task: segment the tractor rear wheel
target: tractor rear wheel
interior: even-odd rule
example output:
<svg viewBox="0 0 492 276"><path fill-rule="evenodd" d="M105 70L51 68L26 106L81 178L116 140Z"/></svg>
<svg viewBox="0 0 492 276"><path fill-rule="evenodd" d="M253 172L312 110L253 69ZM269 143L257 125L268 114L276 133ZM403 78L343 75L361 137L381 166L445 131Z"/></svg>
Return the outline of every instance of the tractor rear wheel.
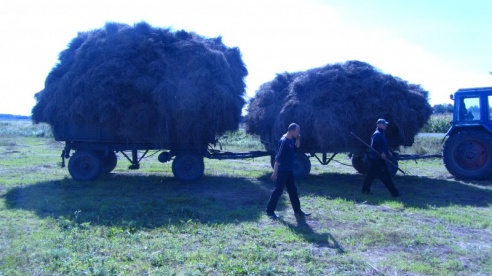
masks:
<svg viewBox="0 0 492 276"><path fill-rule="evenodd" d="M101 174L102 168L101 159L98 153L93 151L89 151L77 150L70 158L68 164L68 168L69 172L73 179L80 181L87 181L94 180Z"/></svg>
<svg viewBox="0 0 492 276"><path fill-rule="evenodd" d="M443 152L443 161L445 166L450 173L457 178L466 179L486 179L492 174L492 142L489 134L481 132L475 131L473 132L461 132L447 139L444 145Z"/></svg>

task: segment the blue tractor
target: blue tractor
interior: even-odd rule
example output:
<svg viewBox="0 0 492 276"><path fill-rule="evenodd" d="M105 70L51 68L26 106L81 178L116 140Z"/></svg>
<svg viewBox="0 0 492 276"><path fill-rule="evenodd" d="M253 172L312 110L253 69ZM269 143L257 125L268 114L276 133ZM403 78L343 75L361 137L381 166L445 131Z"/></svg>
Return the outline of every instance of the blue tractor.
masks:
<svg viewBox="0 0 492 276"><path fill-rule="evenodd" d="M484 87L482 88L473 88L459 89L451 98L454 102L454 111L452 125L444 137L445 141L443 147L443 162L448 171L455 177L461 179L471 179L480 180L488 178L492 175L492 87Z"/></svg>

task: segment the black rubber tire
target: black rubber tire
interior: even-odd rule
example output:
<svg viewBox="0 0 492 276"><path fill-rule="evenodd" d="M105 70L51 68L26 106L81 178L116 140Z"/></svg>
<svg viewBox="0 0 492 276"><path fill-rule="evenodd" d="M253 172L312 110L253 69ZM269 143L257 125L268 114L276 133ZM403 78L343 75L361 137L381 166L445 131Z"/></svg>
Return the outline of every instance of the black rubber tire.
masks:
<svg viewBox="0 0 492 276"><path fill-rule="evenodd" d="M109 174L110 172L114 170L117 164L117 157L115 153L116 152L110 151L105 157L103 152L102 154L101 152L101 160L102 168L101 173L105 174Z"/></svg>
<svg viewBox="0 0 492 276"><path fill-rule="evenodd" d="M296 153L296 156L294 160L294 175L295 179L301 179L305 178L309 175L311 168L311 163L308 156L306 154L302 153ZM272 169L274 168L275 160L276 155L270 155L270 161Z"/></svg>
<svg viewBox="0 0 492 276"><path fill-rule="evenodd" d="M309 158L305 153L301 153L297 152L295 157L293 167L293 171L295 179L302 179L306 178L309 174L311 169L311 163Z"/></svg>
<svg viewBox="0 0 492 276"><path fill-rule="evenodd" d="M357 155L353 154L351 159L352 163L352 165L357 171L358 172L362 174L367 174L367 173L369 169L369 161L367 160L364 162L363 158L365 157L362 155ZM387 162L386 163L388 167L391 177L394 177L398 171L398 154L392 151L392 155L390 159L391 163Z"/></svg>
<svg viewBox="0 0 492 276"><path fill-rule="evenodd" d="M97 179L101 173L102 169L101 159L100 155L96 152L92 151L86 151L78 150L69 158L68 167L69 172L73 179L80 181L89 181Z"/></svg>
<svg viewBox="0 0 492 276"><path fill-rule="evenodd" d="M203 176L204 170L204 165L203 156L197 153L189 152L178 153L173 161L172 165L172 169L173 173L177 180L185 182L190 181L194 181L199 179Z"/></svg>
<svg viewBox="0 0 492 276"><path fill-rule="evenodd" d="M364 160L364 155L362 155L352 154L351 161L352 165L357 172L361 174L365 174L367 173L369 168L369 164L368 160Z"/></svg>
<svg viewBox="0 0 492 276"><path fill-rule="evenodd" d="M492 144L490 134L476 131L472 131L468 132L462 132L448 138L444 144L443 151L443 162L448 171L455 177L461 179L472 179L481 180L490 177L492 170Z"/></svg>
<svg viewBox="0 0 492 276"><path fill-rule="evenodd" d="M392 155L390 159L391 163L387 162L386 163L388 167L388 169L390 173L391 177L393 177L397 174L399 166L398 161L398 153L392 152L391 151Z"/></svg>

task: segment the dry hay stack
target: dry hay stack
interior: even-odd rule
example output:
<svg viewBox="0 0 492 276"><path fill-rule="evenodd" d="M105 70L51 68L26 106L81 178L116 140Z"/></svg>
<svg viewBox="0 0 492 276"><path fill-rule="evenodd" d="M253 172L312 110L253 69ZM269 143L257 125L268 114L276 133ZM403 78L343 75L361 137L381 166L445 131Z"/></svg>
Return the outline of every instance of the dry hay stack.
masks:
<svg viewBox="0 0 492 276"><path fill-rule="evenodd" d="M293 122L300 124L302 137L301 150L305 152L359 152L365 149L364 145L349 133L352 132L369 143L378 118L386 118L390 123L386 132L389 144L395 146L410 146L414 142L414 137L427 121L432 113L432 109L428 102L428 93L418 85L410 84L396 77L382 73L369 64L358 61L348 61L300 72L278 74L273 81L263 84L249 104L245 130L249 133L259 135L268 150L274 150L278 140L286 131L288 125Z"/></svg>
<svg viewBox="0 0 492 276"><path fill-rule="evenodd" d="M70 43L67 49L60 53L59 62L47 76L44 89L35 95L37 102L31 113L34 123L45 122L51 124L56 140L80 138L136 143L150 143L177 148L201 147L226 131L237 129L244 104L245 78L247 71L238 48L228 48L221 42L221 38L206 38L184 31L173 32L169 29L155 28L144 22L132 26L115 23L107 23L104 28L80 33Z"/></svg>

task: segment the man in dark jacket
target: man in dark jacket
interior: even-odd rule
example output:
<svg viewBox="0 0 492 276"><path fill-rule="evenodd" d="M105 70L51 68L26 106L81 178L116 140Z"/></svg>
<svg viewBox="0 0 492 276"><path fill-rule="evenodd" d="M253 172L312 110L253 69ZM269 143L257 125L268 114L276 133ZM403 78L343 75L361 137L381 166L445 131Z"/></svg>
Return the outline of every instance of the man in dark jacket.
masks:
<svg viewBox="0 0 492 276"><path fill-rule="evenodd" d="M391 153L389 152L387 144L387 140L384 133L389 123L384 119L378 119L377 123L377 127L376 131L372 134L371 145L372 149L369 155L370 166L363 185L362 190L362 194L370 194L370 188L373 181L377 176L380 179L389 191L393 197L397 197L400 195L398 190L395 187L388 169L386 162L391 157Z"/></svg>
<svg viewBox="0 0 492 276"><path fill-rule="evenodd" d="M269 217L273 219L277 218L275 211L278 201L283 192L284 186L287 188L292 207L297 218L298 217L303 217L311 215L302 211L300 207L300 201L297 193L297 189L294 180L293 168L296 149L300 147L300 126L294 123L289 125L287 133L283 135L279 142L278 150L275 158L274 171L270 178L275 181L276 187L272 193L267 206L266 212Z"/></svg>

